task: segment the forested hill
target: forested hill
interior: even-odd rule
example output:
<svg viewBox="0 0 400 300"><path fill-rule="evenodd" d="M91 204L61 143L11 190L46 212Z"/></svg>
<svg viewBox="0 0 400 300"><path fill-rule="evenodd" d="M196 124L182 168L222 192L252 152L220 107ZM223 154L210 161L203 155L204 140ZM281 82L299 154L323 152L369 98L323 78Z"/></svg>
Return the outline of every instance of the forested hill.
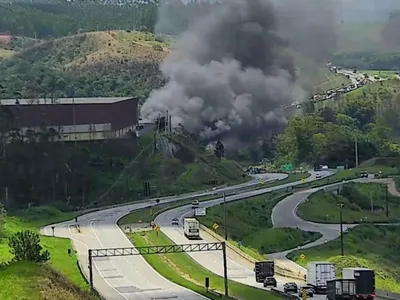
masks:
<svg viewBox="0 0 400 300"><path fill-rule="evenodd" d="M0 32L5 32L14 35L25 36L39 38L58 37L73 34L79 31L95 31L124 29L135 30L148 31L152 32L156 24L158 15L158 0L152 1L139 1L125 2L121 4L114 2L78 1L70 2L54 0L56 1L42 1L38 2L24 1L13 2L13 3L0 1ZM167 25L163 26L167 33L174 34L181 31L186 28L194 15L198 16L200 11L205 13L211 9L214 4L202 1L198 3L192 1L186 5L179 1L172 1L165 5L162 12L166 15L172 15Z"/></svg>

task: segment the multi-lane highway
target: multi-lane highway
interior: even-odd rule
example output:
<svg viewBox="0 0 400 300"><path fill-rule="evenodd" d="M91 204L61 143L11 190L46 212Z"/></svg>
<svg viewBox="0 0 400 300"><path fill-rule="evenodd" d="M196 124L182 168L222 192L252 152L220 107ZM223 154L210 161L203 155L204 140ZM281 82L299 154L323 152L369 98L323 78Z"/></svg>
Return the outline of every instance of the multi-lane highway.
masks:
<svg viewBox="0 0 400 300"><path fill-rule="evenodd" d="M98 258L94 258L94 284L99 293L107 299L113 300L132 299L146 300L167 298L197 300L204 299L204 297L170 282L158 274L142 257L138 256L133 256ZM54 235L72 239L83 272L88 276L88 248L101 248L132 247L132 244L116 224L117 220L131 211L155 205L153 200L148 202L128 205L122 207L106 209L79 217L78 222L81 231L76 230L74 220L58 224L50 225L42 229L42 233L46 235L52 235L52 226L54 226ZM166 203L188 198L214 194L220 192L233 192L247 186L253 186L261 181L268 181L286 178L286 174L258 174L255 179L245 184L208 191L173 197L161 198L159 203Z"/></svg>
<svg viewBox="0 0 400 300"><path fill-rule="evenodd" d="M96 289L107 299L144 299L148 300L156 298L195 299L204 299L204 297L170 282L163 278L150 267L141 256L126 256L122 257L95 258L94 263L95 267L94 282ZM117 220L132 210L148 207L155 202L134 204L87 214L79 218L80 232L76 231L74 226L75 222L71 221L55 225L55 235L73 239L83 271L87 274L87 248L103 248L132 247L131 243L116 224ZM338 234L338 225L316 224L301 220L295 213L298 205L317 189L310 190L296 193L282 201L274 208L272 218L275 227L297 227L305 230L318 231L323 234L323 238L306 246L309 247L336 238ZM171 226L171 220L176 217L181 220L193 212L190 204L166 212L158 216L156 221L160 226L162 231L176 243L189 243L184 236L181 226ZM252 269L253 265L234 252L228 251L228 275L229 279L252 286L262 288L261 284L256 283ZM222 276L222 254L215 252L200 252L189 254L192 258L211 271ZM295 182L273 187L249 191L242 191L243 185L221 189L226 192L237 189L242 192L226 197L227 202L254 196L296 185L302 182ZM271 257L282 261L291 269L298 268L300 273L305 270L285 258L286 251L281 253L272 254ZM285 177L281 175L273 176L266 174L267 178L258 176L254 181L247 184L253 185L258 181L266 181ZM222 202L222 198L201 203L204 208L216 205ZM173 202L188 196L184 196L164 198L159 203ZM189 198L221 191L220 190L209 191L191 194ZM278 288L282 288L283 283L295 280L278 277ZM41 231L46 235L51 235L51 229L49 225ZM213 241L211 236L203 234L204 242ZM316 180L315 173L311 171L311 176L306 181ZM323 177L328 176L330 172L320 172ZM324 299L324 296L316 296L315 299Z"/></svg>
<svg viewBox="0 0 400 300"><path fill-rule="evenodd" d="M175 226L171 224L172 219L177 218L182 225L184 218L193 214L193 210L190 204L174 209L170 210L161 214L156 218L155 222L160 225L161 230L173 241L177 244L184 244L189 242L187 238L183 235L183 230L182 226ZM236 253L228 249L227 254L228 278L234 281L259 288L263 288L262 284L256 282L253 270L254 265L241 257ZM196 253L188 253L193 259L206 268L216 274L223 276L223 265L222 254L217 252L198 252ZM250 191L227 197L226 202L234 201L240 199L251 197L276 190L282 189L299 184L301 182L295 182L264 189ZM201 203L201 207L211 207L219 204L223 202L223 198ZM283 284L288 281L297 281L277 276L278 289L283 290ZM214 241L211 236L203 233L203 243ZM315 180L315 173L311 171L311 176L306 179L307 182ZM318 172L324 177L330 175L330 172ZM325 297L316 295L315 299L325 299ZM300 284L301 282L296 282Z"/></svg>

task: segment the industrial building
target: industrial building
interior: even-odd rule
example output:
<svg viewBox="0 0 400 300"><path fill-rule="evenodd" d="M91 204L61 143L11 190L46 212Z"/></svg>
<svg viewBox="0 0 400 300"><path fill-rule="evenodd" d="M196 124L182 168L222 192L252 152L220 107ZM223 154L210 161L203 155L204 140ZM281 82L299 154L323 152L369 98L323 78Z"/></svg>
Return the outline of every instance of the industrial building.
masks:
<svg viewBox="0 0 400 300"><path fill-rule="evenodd" d="M123 98L61 98L53 100L49 99L4 99L0 100L1 106L9 108L15 119L15 124L24 134L29 130L37 132L45 128L49 129L53 128L59 135L58 139L64 141L78 141L101 140L126 136L130 133L135 131L138 119L138 98L130 97Z"/></svg>

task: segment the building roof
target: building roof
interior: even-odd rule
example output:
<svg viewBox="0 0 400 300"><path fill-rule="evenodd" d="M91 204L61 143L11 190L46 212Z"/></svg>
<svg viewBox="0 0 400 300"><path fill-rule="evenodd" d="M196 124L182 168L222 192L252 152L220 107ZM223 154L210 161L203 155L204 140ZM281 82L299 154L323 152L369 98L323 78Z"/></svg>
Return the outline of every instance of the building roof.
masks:
<svg viewBox="0 0 400 300"><path fill-rule="evenodd" d="M108 104L115 103L131 99L134 97L98 97L96 98L62 98L54 99L54 103L50 98L28 99L18 99L20 105L29 105L62 104L77 104L75 105L84 104ZM0 105L8 105L12 106L16 105L16 99L0 99Z"/></svg>

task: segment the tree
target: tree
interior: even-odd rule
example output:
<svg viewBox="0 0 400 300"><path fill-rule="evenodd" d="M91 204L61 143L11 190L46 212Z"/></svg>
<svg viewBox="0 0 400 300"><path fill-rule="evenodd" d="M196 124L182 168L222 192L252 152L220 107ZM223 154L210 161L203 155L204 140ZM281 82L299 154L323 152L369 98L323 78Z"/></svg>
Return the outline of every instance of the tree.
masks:
<svg viewBox="0 0 400 300"><path fill-rule="evenodd" d="M13 260L16 261L26 260L34 262L47 262L50 258L50 253L46 250L42 252L42 248L40 244L40 239L38 234L27 230L25 231L18 232L9 238L9 243L10 251L14 256Z"/></svg>
<svg viewBox="0 0 400 300"><path fill-rule="evenodd" d="M216 157L220 158L224 157L225 153L225 149L223 143L219 140L218 140L215 147L214 153Z"/></svg>

